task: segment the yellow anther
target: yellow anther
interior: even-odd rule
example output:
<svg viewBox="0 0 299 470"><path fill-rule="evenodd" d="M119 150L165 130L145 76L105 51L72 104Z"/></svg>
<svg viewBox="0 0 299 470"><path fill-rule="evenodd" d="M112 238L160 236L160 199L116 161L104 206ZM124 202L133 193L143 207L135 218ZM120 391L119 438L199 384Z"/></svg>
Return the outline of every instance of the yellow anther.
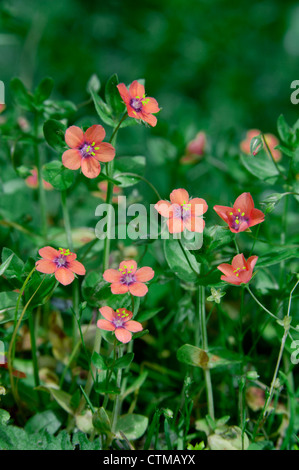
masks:
<svg viewBox="0 0 299 470"><path fill-rule="evenodd" d="M99 150L99 147L94 147L94 150Z"/></svg>
<svg viewBox="0 0 299 470"><path fill-rule="evenodd" d="M238 212L241 212L241 209L238 209Z"/></svg>
<svg viewBox="0 0 299 470"><path fill-rule="evenodd" d="M237 273L236 275L238 278L239 274L239 273Z"/></svg>
<svg viewBox="0 0 299 470"><path fill-rule="evenodd" d="M239 224L240 223L239 220L235 220L236 224Z"/></svg>
<svg viewBox="0 0 299 470"><path fill-rule="evenodd" d="M233 215L233 212L230 212L229 215Z"/></svg>
<svg viewBox="0 0 299 470"><path fill-rule="evenodd" d="M91 142L93 143L90 145L94 146L95 144L95 142Z"/></svg>
<svg viewBox="0 0 299 470"><path fill-rule="evenodd" d="M241 216L244 216L245 214L245 212L242 212Z"/></svg>

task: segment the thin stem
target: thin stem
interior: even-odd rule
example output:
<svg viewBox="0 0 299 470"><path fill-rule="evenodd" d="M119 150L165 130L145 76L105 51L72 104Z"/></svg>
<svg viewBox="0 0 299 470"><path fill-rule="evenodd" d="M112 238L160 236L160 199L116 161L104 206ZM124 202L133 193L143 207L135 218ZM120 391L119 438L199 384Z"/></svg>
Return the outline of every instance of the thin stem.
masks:
<svg viewBox="0 0 299 470"><path fill-rule="evenodd" d="M34 376L35 387L37 387L40 385L38 368L37 351L36 343L35 328L34 322L33 315L32 311L30 311L28 317L29 328L30 334L30 340L32 356L32 357Z"/></svg>
<svg viewBox="0 0 299 470"><path fill-rule="evenodd" d="M259 224L257 228L255 236L252 247L250 252L249 257L252 255L256 242L257 241L260 228L261 224Z"/></svg>
<svg viewBox="0 0 299 470"><path fill-rule="evenodd" d="M140 175L133 173L129 172L128 172L121 173L121 176L129 176L139 179L147 184L153 191L156 195L159 201L160 200L162 199L158 191L152 183L144 177ZM118 176L118 174L114 176L114 177L116 180L119 175L120 177L120 173Z"/></svg>
<svg viewBox="0 0 299 470"><path fill-rule="evenodd" d="M272 160L272 161L281 177L285 180L287 179L285 175L283 174L278 165L275 159L274 158L272 153L270 149L263 133L262 132L261 136L267 151Z"/></svg>
<svg viewBox="0 0 299 470"><path fill-rule="evenodd" d="M115 434L117 426L117 422L119 417L121 401L121 393L116 396L116 398L114 404L112 415L112 420L111 431L114 435ZM122 369L119 369L117 373L117 379L116 384L119 389L121 385L122 372ZM121 345L119 348L118 354L118 358L121 358L123 355L123 350Z"/></svg>
<svg viewBox="0 0 299 470"><path fill-rule="evenodd" d="M240 252L236 237L237 237L237 234L235 234L234 238L234 242L236 249L236 250L239 255Z"/></svg>
<svg viewBox="0 0 299 470"><path fill-rule="evenodd" d="M68 247L72 253L74 251L72 236L70 221L69 214L67 206L67 195L66 191L61 191L61 199L63 215L65 228L66 235L68 246Z"/></svg>
<svg viewBox="0 0 299 470"><path fill-rule="evenodd" d="M200 285L198 290L199 308L199 322L200 326L202 343L201 343L203 351L208 351L208 341L206 324L205 305L205 287ZM214 411L213 392L210 371L207 367L207 369L203 369L206 387L207 400L208 404L208 412L211 418L214 420Z"/></svg>
<svg viewBox="0 0 299 470"><path fill-rule="evenodd" d="M38 186L39 202L41 218L42 230L42 234L44 238L47 238L47 224L46 205L46 201L45 190L43 185L42 172L42 164L38 147L37 138L38 140L38 114L36 113L34 117L34 134L36 141L34 144L34 148L35 160L37 168L38 178Z"/></svg>

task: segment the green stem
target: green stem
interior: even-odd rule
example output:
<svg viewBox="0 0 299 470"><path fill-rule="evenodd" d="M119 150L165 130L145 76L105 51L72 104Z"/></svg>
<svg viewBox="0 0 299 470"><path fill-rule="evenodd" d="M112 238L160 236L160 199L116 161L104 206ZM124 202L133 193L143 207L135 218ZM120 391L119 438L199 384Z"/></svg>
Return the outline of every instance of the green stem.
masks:
<svg viewBox="0 0 299 470"><path fill-rule="evenodd" d="M255 236L252 247L250 252L249 257L252 255L256 242L257 241L260 228L261 224L259 224L257 228Z"/></svg>
<svg viewBox="0 0 299 470"><path fill-rule="evenodd" d="M201 345L203 350L207 352L208 350L208 342L206 322L205 307L205 287L200 285L198 290L199 310L199 321L201 334L201 338L202 342ZM207 369L203 369L206 387L207 400L208 404L208 412L211 418L214 420L214 411L213 392L210 371L207 367Z"/></svg>
<svg viewBox="0 0 299 470"><path fill-rule="evenodd" d="M34 145L35 162L37 167L38 177L38 187L39 201L41 218L42 230L42 234L45 239L47 239L47 224L46 205L46 201L45 190L43 185L42 172L42 164L38 147L38 143L36 141ZM37 141L38 137L38 114L36 113L34 117L34 135Z"/></svg>
<svg viewBox="0 0 299 470"><path fill-rule="evenodd" d="M67 206L67 195L66 191L61 191L61 199L63 215L64 222L66 235L69 250L72 252L74 251L71 228L69 214Z"/></svg>
<svg viewBox="0 0 299 470"><path fill-rule="evenodd" d="M236 237L237 237L237 234L235 234L234 238L234 242L236 249L238 255L240 252Z"/></svg>
<svg viewBox="0 0 299 470"><path fill-rule="evenodd" d="M117 394L114 404L112 415L112 420L111 431L114 435L115 434L117 426L117 424L120 412L121 400L121 394ZM119 369L117 373L117 379L116 384L119 389L121 385L122 372L122 369ZM123 355L123 351L122 346L119 346L118 358L121 358Z"/></svg>
<svg viewBox="0 0 299 470"><path fill-rule="evenodd" d="M121 173L121 176L130 176L139 179L147 184L153 191L156 195L159 201L160 200L162 199L158 191L152 183L144 177L140 175L133 173L129 172L128 172ZM114 176L114 177L116 180L119 175L120 177L120 173L118 176L118 174Z"/></svg>
<svg viewBox="0 0 299 470"><path fill-rule="evenodd" d="M264 134L261 134L262 138L263 141L267 151L272 161L275 166L277 171L284 180L288 179L286 177L281 171L275 159L274 158L272 153L265 138Z"/></svg>
<svg viewBox="0 0 299 470"><path fill-rule="evenodd" d="M37 387L40 385L39 376L39 372L37 356L36 338L35 333L35 327L34 322L33 315L32 311L30 311L28 317L29 328L30 334L30 338L32 357L34 375L35 387Z"/></svg>
<svg viewBox="0 0 299 470"><path fill-rule="evenodd" d="M40 288L45 278L45 276L44 276L41 282L24 307L18 320L14 329L12 337L10 343L8 353L7 362L10 379L11 386L12 392L13 395L17 402L17 397L16 392L14 387L13 374L13 365L15 350L15 343L18 331L21 323L29 305L36 294ZM31 275L35 269L31 271L31 272L27 278L25 282L26 282Z"/></svg>

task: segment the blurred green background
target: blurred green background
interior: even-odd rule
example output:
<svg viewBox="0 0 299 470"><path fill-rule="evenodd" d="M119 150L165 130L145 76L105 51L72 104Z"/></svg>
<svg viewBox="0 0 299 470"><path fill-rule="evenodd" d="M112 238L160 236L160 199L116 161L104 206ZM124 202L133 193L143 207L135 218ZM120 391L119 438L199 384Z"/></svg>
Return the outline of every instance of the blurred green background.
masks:
<svg viewBox="0 0 299 470"><path fill-rule="evenodd" d="M277 115L283 113L293 122L298 111L290 102L290 82L298 78L299 34L299 7L297 1L287 0L282 2L271 0L262 1L202 0L145 0L141 2L130 0L93 1L89 0L64 0L59 2L31 0L1 0L1 17L0 54L1 79L7 84L14 75L20 77L30 89L45 76L52 76L55 80L55 95L78 103L86 99L86 84L90 76L96 72L104 82L114 73L118 74L120 80L129 83L136 78L146 78L148 94L156 97L163 108L160 118L160 133L163 126L185 126L190 123L214 131L255 127L262 128L266 132L275 130ZM9 91L6 99L10 103Z"/></svg>

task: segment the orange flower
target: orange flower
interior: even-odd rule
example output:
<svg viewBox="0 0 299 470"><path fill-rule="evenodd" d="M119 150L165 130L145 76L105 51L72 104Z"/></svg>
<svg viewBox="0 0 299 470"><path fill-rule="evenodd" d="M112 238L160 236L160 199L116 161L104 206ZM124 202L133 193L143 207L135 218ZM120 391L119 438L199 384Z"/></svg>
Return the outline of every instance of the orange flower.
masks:
<svg viewBox="0 0 299 470"><path fill-rule="evenodd" d="M170 202L165 200L161 200L155 205L155 209L164 217L168 219L167 222L168 228L170 233L178 233L186 229L193 232L198 232L203 233L205 222L201 216L209 209L205 200L201 198L197 198L189 199L189 193L184 189L175 189L170 195Z"/></svg>
<svg viewBox="0 0 299 470"><path fill-rule="evenodd" d="M197 134L194 140L190 141L186 149L185 153L186 154L181 157L180 162L183 164L190 164L198 162L202 157L205 151L206 141L206 136L205 132L202 131L198 133Z"/></svg>
<svg viewBox="0 0 299 470"><path fill-rule="evenodd" d="M281 152L278 150L274 148L279 145L279 141L278 140L273 134L268 133L263 135L267 144L272 154L275 161L277 161L281 160L282 156ZM240 147L243 152L247 154L250 154L250 144L252 139L262 134L261 130L256 129L252 129L247 132L246 137L240 144Z"/></svg>
<svg viewBox="0 0 299 470"><path fill-rule="evenodd" d="M260 223L264 221L265 216L263 212L259 210L254 208L254 203L252 197L249 193L242 193L236 200L232 208L225 206L215 205L214 209L219 216L229 225L231 232L236 233L241 232L246 230L250 227Z"/></svg>
<svg viewBox="0 0 299 470"><path fill-rule="evenodd" d="M145 92L144 86L136 80L131 83L128 90L124 83L120 83L117 87L122 98L127 108L128 115L133 118L140 119L154 127L157 123L157 118L151 114L156 113L160 111L160 109L156 100L156 99L150 97L146 97Z"/></svg>
<svg viewBox="0 0 299 470"><path fill-rule="evenodd" d="M98 328L108 331L114 331L116 337L120 342L124 343L128 343L132 338L132 333L139 332L143 330L142 324L138 322L130 319L134 316L132 312L123 308L120 308L115 311L110 307L106 306L99 309L100 313L102 314L105 319L98 320L97 324Z"/></svg>
<svg viewBox="0 0 299 470"><path fill-rule="evenodd" d="M101 168L100 162L108 162L114 159L115 153L114 147L109 143L102 142L105 136L105 131L102 125L93 125L83 133L82 129L76 126L72 126L67 129L65 135L65 140L70 149L64 152L62 156L62 162L64 166L72 170L76 170L80 168L85 176L89 178L95 178L100 174Z"/></svg>
<svg viewBox="0 0 299 470"><path fill-rule="evenodd" d="M47 246L39 250L39 254L43 259L36 261L36 267L37 271L47 274L54 274L57 281L64 285L67 285L73 282L76 274L81 275L85 275L86 272L84 267L81 263L76 260L77 256L76 254L72 253L67 249L60 248L57 250L49 246Z"/></svg>
<svg viewBox="0 0 299 470"><path fill-rule="evenodd" d="M31 171L31 175L26 178L25 181L26 185L31 188L35 189L38 188L38 173L37 168L33 168ZM41 180L43 181L43 187L47 190L53 190L53 186L48 182L45 181L45 180Z"/></svg>
<svg viewBox="0 0 299 470"><path fill-rule="evenodd" d="M132 260L122 261L119 266L119 270L113 269L108 269L104 272L103 277L107 282L111 283L111 292L114 294L123 294L129 292L134 296L143 297L148 291L148 287L143 283L151 280L154 276L154 271L149 267L143 267L137 270L137 265L136 261Z"/></svg>
<svg viewBox="0 0 299 470"><path fill-rule="evenodd" d="M230 284L239 285L244 283L248 283L252 278L253 270L258 258L257 256L252 256L246 261L243 254L237 254L233 259L231 265L226 263L221 264L217 267L224 275L221 276L221 280L225 281Z"/></svg>
<svg viewBox="0 0 299 470"><path fill-rule="evenodd" d="M103 181L99 183L98 184L99 191L95 191L91 193L94 197L98 197L106 201L107 192L108 188L108 184L107 181ZM122 194L123 193L122 188L116 185L114 185L113 188L113 194L112 203L117 203L118 201L118 196Z"/></svg>

